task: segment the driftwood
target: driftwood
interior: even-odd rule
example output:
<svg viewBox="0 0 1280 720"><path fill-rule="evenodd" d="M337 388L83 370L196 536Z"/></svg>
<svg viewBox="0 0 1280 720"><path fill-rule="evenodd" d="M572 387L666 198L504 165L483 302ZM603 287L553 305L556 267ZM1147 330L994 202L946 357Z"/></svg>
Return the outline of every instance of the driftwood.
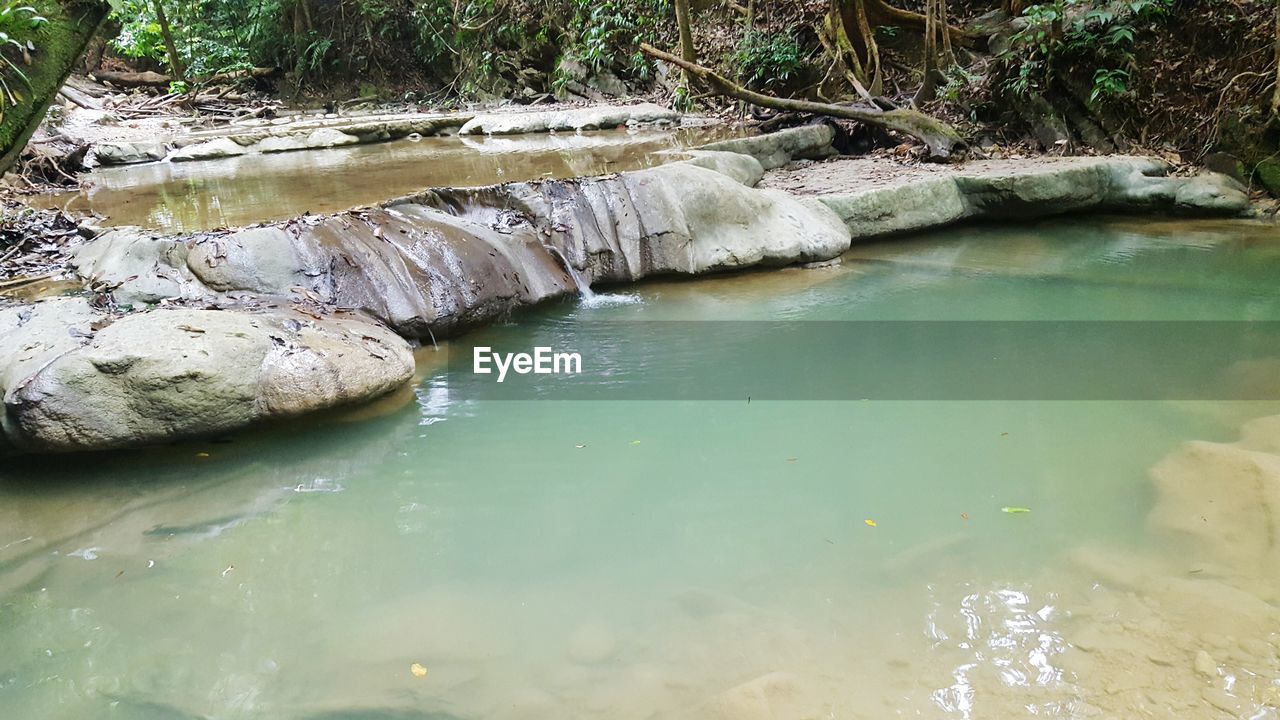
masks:
<svg viewBox="0 0 1280 720"><path fill-rule="evenodd" d="M167 87L173 79L169 76L150 71L140 72L118 72L97 70L90 74L96 80L110 83L119 87ZM198 82L213 84L230 82L243 79L255 79L266 78L279 73L278 68L253 68L249 69L220 73L204 78L199 78Z"/></svg>
<svg viewBox="0 0 1280 720"><path fill-rule="evenodd" d="M171 81L169 76L150 71L140 72L121 72L98 70L91 73L91 77L101 82L106 82L119 87L167 87Z"/></svg>
<svg viewBox="0 0 1280 720"><path fill-rule="evenodd" d="M102 109L103 106L101 101L81 91L67 83L62 86L59 91L61 95L79 107L89 109Z"/></svg>
<svg viewBox="0 0 1280 720"><path fill-rule="evenodd" d="M705 83L715 93L756 105L777 110L799 112L857 121L887 130L901 133L919 140L928 148L930 160L946 160L965 148L965 142L951 126L926 114L910 109L883 110L879 109L863 109L810 101L779 98L749 90L727 79L706 67L685 61L679 57L657 49L644 42L639 47L647 55L679 67Z"/></svg>

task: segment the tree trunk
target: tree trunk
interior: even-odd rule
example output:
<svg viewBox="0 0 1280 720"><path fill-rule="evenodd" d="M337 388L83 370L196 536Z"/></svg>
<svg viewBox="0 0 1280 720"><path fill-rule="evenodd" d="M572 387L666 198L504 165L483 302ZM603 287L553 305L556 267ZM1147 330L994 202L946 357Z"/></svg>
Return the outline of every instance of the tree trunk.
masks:
<svg viewBox="0 0 1280 720"><path fill-rule="evenodd" d="M186 78L186 70L173 38L170 26L161 0L152 0L153 7L156 15L165 47L172 75L181 80Z"/></svg>
<svg viewBox="0 0 1280 720"><path fill-rule="evenodd" d="M167 87L175 78L151 71L139 72L127 72L95 71L89 75L94 79L123 88L138 87ZM250 69L230 71L209 76L199 80L209 84L224 83L247 79L265 79L280 72L279 68L250 68Z"/></svg>
<svg viewBox="0 0 1280 720"><path fill-rule="evenodd" d="M697 55L692 36L691 30L689 4L688 0L674 0L681 50L681 58L688 63L697 63Z"/></svg>
<svg viewBox="0 0 1280 720"><path fill-rule="evenodd" d="M1271 108L1273 119L1280 120L1280 0L1277 0L1275 14L1275 39L1274 52L1276 67L1276 73L1275 86L1271 103Z"/></svg>
<svg viewBox="0 0 1280 720"><path fill-rule="evenodd" d="M884 0L857 0L865 3L867 16L870 20L873 26L895 26L924 31L927 25L927 19L925 15L900 9L890 5ZM966 33L963 29L955 27L949 27L947 31L951 42L970 47L982 44L982 38L972 34Z"/></svg>
<svg viewBox="0 0 1280 720"><path fill-rule="evenodd" d="M1025 9L1026 5L1025 0L1001 0L1000 8L1011 17L1017 17L1021 15Z"/></svg>
<svg viewBox="0 0 1280 720"><path fill-rule="evenodd" d="M873 27L868 17L865 0L829 0L828 12L824 22L824 30L827 37L824 44L833 49L837 67L842 68L845 76L857 93L867 99L882 92L882 75L878 47L875 41Z"/></svg>
<svg viewBox="0 0 1280 720"><path fill-rule="evenodd" d="M946 0L926 0L926 24L924 34L924 61L921 87L913 99L913 105L917 106L932 101L936 96L938 86L946 82L945 71L951 67L955 61L949 34L950 29L947 18Z"/></svg>
<svg viewBox="0 0 1280 720"><path fill-rule="evenodd" d="M103 0L63 0L59 2L36 3L37 7L48 22L42 26L34 53L35 63L25 71L27 78L24 89L25 100L8 108L0 122L0 173L11 167L42 120L49 105L56 97L63 84L110 11L108 3Z"/></svg>
<svg viewBox="0 0 1280 720"><path fill-rule="evenodd" d="M922 141L928 149L930 160L947 160L965 147L965 142L953 128L935 118L913 110L901 109L886 111L861 109L838 105L780 98L754 92L744 88L703 66L686 62L681 58L657 49L644 42L639 47L647 55L682 68L690 75L706 83L714 92L758 106L779 110L800 112L852 120L904 134Z"/></svg>

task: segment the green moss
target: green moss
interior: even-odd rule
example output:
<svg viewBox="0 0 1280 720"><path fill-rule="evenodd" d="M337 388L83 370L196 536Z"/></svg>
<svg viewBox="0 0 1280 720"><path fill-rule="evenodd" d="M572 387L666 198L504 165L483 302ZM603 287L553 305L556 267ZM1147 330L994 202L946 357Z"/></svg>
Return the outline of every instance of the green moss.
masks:
<svg viewBox="0 0 1280 720"><path fill-rule="evenodd" d="M1254 180L1264 186L1273 195L1280 196L1280 160L1271 159L1273 160L1265 160L1256 164L1252 174Z"/></svg>
<svg viewBox="0 0 1280 720"><path fill-rule="evenodd" d="M23 89L24 101L9 108L0 127L0 171L7 169L35 129L47 108L88 43L95 33L109 10L109 5L101 0L35 0L31 5L50 22L41 27L34 42L36 50L32 55L32 64L23 69L29 80L29 85Z"/></svg>

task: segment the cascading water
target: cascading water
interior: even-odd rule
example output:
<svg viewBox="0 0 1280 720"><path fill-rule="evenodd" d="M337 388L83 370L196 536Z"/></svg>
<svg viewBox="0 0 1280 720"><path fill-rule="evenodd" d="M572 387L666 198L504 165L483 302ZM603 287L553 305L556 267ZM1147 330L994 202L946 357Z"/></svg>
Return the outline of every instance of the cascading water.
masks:
<svg viewBox="0 0 1280 720"><path fill-rule="evenodd" d="M576 287L583 305L587 307L633 304L641 302L639 295L626 293L617 293L597 294L592 290L587 282L572 264L561 250L553 245L544 243L544 247L557 258Z"/></svg>
<svg viewBox="0 0 1280 720"><path fill-rule="evenodd" d="M581 297L584 302L591 302L595 300L597 296L595 292L589 287L589 285L560 249L550 244L544 244L544 247L557 258L573 282Z"/></svg>

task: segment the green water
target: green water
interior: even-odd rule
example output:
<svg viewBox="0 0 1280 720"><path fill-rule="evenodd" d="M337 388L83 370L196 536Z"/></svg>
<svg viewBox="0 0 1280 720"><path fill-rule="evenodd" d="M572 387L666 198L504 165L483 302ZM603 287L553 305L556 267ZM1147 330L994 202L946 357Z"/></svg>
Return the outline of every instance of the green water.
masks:
<svg viewBox="0 0 1280 720"><path fill-rule="evenodd" d="M26 461L0 470L0 718L550 718L763 717L725 703L723 692L771 672L813 695L829 717L1003 717L1012 712L1072 718L1094 686L1059 663L1072 642L1070 617L1094 586L1063 559L1070 549L1090 544L1127 556L1163 550L1143 529L1154 498L1147 469L1185 439L1231 440L1244 419L1278 411L1266 403L1000 402L475 401L427 349L418 387L355 413L145 452ZM812 319L1280 319L1280 244L1272 227L1239 222L1187 223L1095 220L1001 228L977 226L857 248L836 268L778 271L631 287L642 303L588 308L569 301L527 312L491 333L561 332L590 320ZM605 352L667 372L713 377L721 365L766 360L707 347L701 363L662 367L660 338L646 337L579 352ZM946 361L885 356L885 364ZM786 717L786 692L774 712Z"/></svg>

